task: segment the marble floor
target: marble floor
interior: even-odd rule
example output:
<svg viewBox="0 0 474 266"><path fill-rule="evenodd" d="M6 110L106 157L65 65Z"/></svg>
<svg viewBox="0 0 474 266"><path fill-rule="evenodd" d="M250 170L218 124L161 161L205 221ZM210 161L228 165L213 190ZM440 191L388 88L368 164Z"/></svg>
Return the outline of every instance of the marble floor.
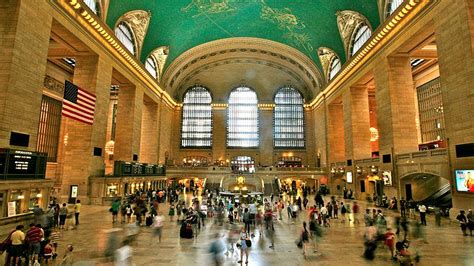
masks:
<svg viewBox="0 0 474 266"><path fill-rule="evenodd" d="M297 224L290 224L284 214L283 220L275 222L275 249L269 249L270 242L265 234L261 238L257 230L250 250L249 265L386 265L395 264L391 262L388 249L379 247L376 252L376 258L372 261L367 261L361 256L364 250L363 241L364 225L355 225L351 223L342 223L336 219L332 221L331 227L324 229L324 234L318 245L318 253L313 253L311 247L305 259L295 243L301 230L302 214ZM179 224L167 220L163 230L163 238L161 243L152 238L152 228L142 226L136 240L132 245L133 253L133 264L141 265L213 265L209 251L210 245L216 238L216 234L220 234L222 242L226 240L228 225L219 226L209 219L195 240L179 239ZM84 206L80 219L81 224L78 230L61 231L61 237L59 251L60 258L67 243L74 245L74 253L75 265L113 265L104 259L104 253L108 237L112 228L120 238L124 237L127 231L125 225L118 223L113 224L111 215L108 211L109 207L99 206ZM474 237L463 237L458 224L444 219L441 227L434 226L434 217L428 216L428 225L425 230L426 242L419 245L421 260L417 265L474 265ZM237 265L238 255L236 250L234 255L225 256L224 265ZM395 213L384 211L390 223ZM162 205L161 209L167 213L167 206ZM361 202L361 209L365 209L366 203Z"/></svg>

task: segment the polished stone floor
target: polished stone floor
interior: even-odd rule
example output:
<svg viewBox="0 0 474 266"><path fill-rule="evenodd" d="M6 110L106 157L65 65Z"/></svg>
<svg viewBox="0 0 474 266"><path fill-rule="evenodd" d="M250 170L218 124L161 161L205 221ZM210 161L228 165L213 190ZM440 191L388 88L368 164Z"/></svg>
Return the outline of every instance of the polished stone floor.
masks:
<svg viewBox="0 0 474 266"><path fill-rule="evenodd" d="M308 247L308 254L305 259L302 254L302 250L297 248L295 242L301 230L302 214L297 224L290 224L284 214L284 220L275 222L275 249L269 249L270 243L265 235L261 238L257 235L250 250L249 265L388 265L393 264L390 260L389 251L385 248L377 248L375 261L367 261L361 256L364 250L363 241L364 230L363 219L361 225L356 225L333 220L330 228L324 229L324 235L318 245L318 252L314 253ZM220 226L209 220L196 239L179 239L179 227L176 222L171 222L167 220L164 227L162 243L152 239L152 229L145 226L141 227L137 239L133 244L133 264L138 265L212 265L211 257L208 252L211 244L215 239L216 234L227 235L227 225ZM104 259L104 252L110 230L116 228L120 237L124 237L126 233L126 227L119 223L113 224L111 215L108 211L109 207L99 206L84 206L80 217L81 225L77 230L62 231L59 250L59 258L67 244L73 244L75 248L74 253L75 265L113 265ZM421 261L416 265L474 265L474 237L463 237L457 224L446 219L440 228L435 226L433 217L428 217L428 225L425 230L426 236L426 241L420 244ZM225 265L237 265L237 252L233 255L225 256ZM390 224L393 213L385 211ZM162 205L161 209L167 214L167 206ZM365 209L366 203L361 202L361 209ZM221 237L224 242L226 237Z"/></svg>

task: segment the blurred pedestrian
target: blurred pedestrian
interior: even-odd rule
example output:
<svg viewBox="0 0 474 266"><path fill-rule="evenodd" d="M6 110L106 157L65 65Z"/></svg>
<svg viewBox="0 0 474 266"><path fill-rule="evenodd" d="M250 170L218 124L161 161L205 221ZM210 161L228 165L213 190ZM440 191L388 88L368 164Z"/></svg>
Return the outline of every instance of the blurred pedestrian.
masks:
<svg viewBox="0 0 474 266"><path fill-rule="evenodd" d="M81 201L79 200L77 200L75 205L74 206L75 223L75 226L78 226L79 224L79 217L81 209Z"/></svg>
<svg viewBox="0 0 474 266"><path fill-rule="evenodd" d="M61 266L71 266L74 264L73 251L74 248L73 247L70 243L69 245L67 245L65 253L60 263Z"/></svg>
<svg viewBox="0 0 474 266"><path fill-rule="evenodd" d="M466 215L467 220L467 224L468 228L470 231L470 236L473 236L474 224L474 217L473 213L471 209L469 209L468 212L467 217Z"/></svg>
<svg viewBox="0 0 474 266"><path fill-rule="evenodd" d="M119 199L115 199L112 204L111 209L110 207L110 211L112 214L112 222L115 223L117 222L117 218L118 212L120 208L120 201Z"/></svg>
<svg viewBox="0 0 474 266"><path fill-rule="evenodd" d="M217 233L214 235L214 239L210 246L210 247L209 251L212 257L212 261L214 262L214 265L219 266L223 265L223 253L225 249L224 247L224 243L222 241L219 233Z"/></svg>
<svg viewBox="0 0 474 266"><path fill-rule="evenodd" d="M427 225L426 222L426 211L427 209L425 205L424 204L420 204L418 207L419 212L420 214L420 218L421 224L426 226Z"/></svg>
<svg viewBox="0 0 474 266"><path fill-rule="evenodd" d="M158 237L159 243L161 243L162 233L164 222L164 216L160 213L162 212L158 212L158 213L154 218L152 226L154 230L154 238Z"/></svg>
<svg viewBox="0 0 474 266"><path fill-rule="evenodd" d="M468 235L467 232L468 221L466 215L465 216L465 211L461 209L459 214L457 215L456 219L459 221L462 232L464 236L466 236Z"/></svg>
<svg viewBox="0 0 474 266"><path fill-rule="evenodd" d="M249 245L251 242L249 234L248 235L244 227L242 227L240 234L240 241L239 241L241 253L240 251L240 261L237 262L241 264L242 265L243 263L243 259L245 254L246 259L245 264L248 265L249 251L250 245Z"/></svg>
<svg viewBox="0 0 474 266"><path fill-rule="evenodd" d="M309 233L307 229L307 225L305 221L303 223L303 227L301 233L301 237L303 252L303 256L306 256L306 250L307 244L309 241Z"/></svg>

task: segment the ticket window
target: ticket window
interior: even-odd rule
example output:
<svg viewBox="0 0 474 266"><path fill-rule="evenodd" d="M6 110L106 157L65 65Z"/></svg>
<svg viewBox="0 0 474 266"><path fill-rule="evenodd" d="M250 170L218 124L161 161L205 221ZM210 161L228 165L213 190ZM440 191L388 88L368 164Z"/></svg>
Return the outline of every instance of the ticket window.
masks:
<svg viewBox="0 0 474 266"><path fill-rule="evenodd" d="M28 212L28 209L25 203L25 191L17 190L12 190L10 194L8 205L9 210L8 211L8 216L11 216L18 215L24 212Z"/></svg>
<svg viewBox="0 0 474 266"><path fill-rule="evenodd" d="M118 192L118 185L114 183L112 184L107 184L106 191L106 196L109 197L113 197L117 196Z"/></svg>
<svg viewBox="0 0 474 266"><path fill-rule="evenodd" d="M36 190L31 190L30 193L28 208L29 210L33 210L34 207L38 205L39 206L41 207L42 199L44 195L43 195L39 189L34 189Z"/></svg>

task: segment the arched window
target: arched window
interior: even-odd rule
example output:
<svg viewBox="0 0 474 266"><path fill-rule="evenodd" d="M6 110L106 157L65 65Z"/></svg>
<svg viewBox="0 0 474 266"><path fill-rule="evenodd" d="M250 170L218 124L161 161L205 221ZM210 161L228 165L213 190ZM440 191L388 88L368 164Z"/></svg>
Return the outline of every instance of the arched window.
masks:
<svg viewBox="0 0 474 266"><path fill-rule="evenodd" d="M149 56L145 62L145 67L148 72L156 79L157 79L158 73L157 75L158 71L157 66L155 60L152 56Z"/></svg>
<svg viewBox="0 0 474 266"><path fill-rule="evenodd" d="M365 44L370 37L372 33L370 28L366 25L361 23L355 32L352 43L351 50L351 56L355 55L360 48Z"/></svg>
<svg viewBox="0 0 474 266"><path fill-rule="evenodd" d="M227 127L227 147L259 147L258 108L258 101L256 93L249 87L242 86L236 88L230 93L228 110Z"/></svg>
<svg viewBox="0 0 474 266"><path fill-rule="evenodd" d="M389 0L389 3L387 7L387 17L389 16L401 5L404 0Z"/></svg>
<svg viewBox="0 0 474 266"><path fill-rule="evenodd" d="M84 0L84 2L96 15L100 17L100 5L97 0Z"/></svg>
<svg viewBox="0 0 474 266"><path fill-rule="evenodd" d="M337 74L341 69L341 62L339 58L335 56L331 61L329 69L329 80L332 80Z"/></svg>
<svg viewBox="0 0 474 266"><path fill-rule="evenodd" d="M212 110L211 106L212 98L210 92L205 88L200 86L196 86L189 89L185 94L183 102L182 119L181 142L181 147L186 148L208 148L212 146Z"/></svg>
<svg viewBox="0 0 474 266"><path fill-rule="evenodd" d="M135 55L135 43L132 32L130 28L126 23L122 21L118 25L115 29L115 34L116 36L127 49L134 55Z"/></svg>
<svg viewBox="0 0 474 266"><path fill-rule="evenodd" d="M274 122L274 148L305 148L304 127L304 101L300 92L294 88L290 87L284 87L279 89L275 97Z"/></svg>

